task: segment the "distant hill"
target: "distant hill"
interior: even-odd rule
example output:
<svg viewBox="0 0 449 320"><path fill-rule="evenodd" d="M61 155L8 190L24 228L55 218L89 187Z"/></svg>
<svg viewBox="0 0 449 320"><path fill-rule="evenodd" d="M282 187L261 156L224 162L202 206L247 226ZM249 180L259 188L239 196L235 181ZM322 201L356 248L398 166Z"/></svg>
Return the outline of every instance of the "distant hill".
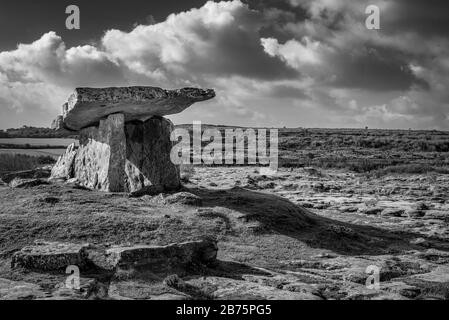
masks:
<svg viewBox="0 0 449 320"><path fill-rule="evenodd" d="M14 128L7 129L6 131L0 130L0 138L76 138L77 136L71 133L60 131L56 131L50 128L35 127L29 126L25 126L16 129Z"/></svg>

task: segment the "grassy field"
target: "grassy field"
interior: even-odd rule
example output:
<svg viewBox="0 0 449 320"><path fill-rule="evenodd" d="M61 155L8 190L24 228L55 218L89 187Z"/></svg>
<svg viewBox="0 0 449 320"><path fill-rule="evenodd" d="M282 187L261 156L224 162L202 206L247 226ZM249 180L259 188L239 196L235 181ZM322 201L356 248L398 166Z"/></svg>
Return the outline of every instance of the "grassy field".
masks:
<svg viewBox="0 0 449 320"><path fill-rule="evenodd" d="M289 129L279 129L279 167L307 167L312 166L327 169L327 168L344 169L359 173L381 174L388 173L424 173L428 172L449 173L449 132L441 131L382 130L350 129ZM224 144L225 130L234 128L221 126L214 127L205 125L202 129L216 128L221 132ZM191 126L184 125L178 126L192 131ZM245 149L249 146L244 140ZM209 143L203 142L203 147Z"/></svg>
<svg viewBox="0 0 449 320"><path fill-rule="evenodd" d="M26 170L30 170L35 168L41 166L54 163L54 158L49 156L34 156L19 154L0 154L0 174L3 174L9 172Z"/></svg>
<svg viewBox="0 0 449 320"><path fill-rule="evenodd" d="M449 174L449 132L441 131L384 130L350 129L322 129L284 128L279 130L279 166L294 168L312 166L325 169L332 168L349 170L354 172L381 175L393 173L423 173L432 172L442 174ZM54 158L62 153L64 149L53 149L40 150L27 149L25 145L24 149L0 149L2 160L0 164L0 171L13 170L17 168L28 168L30 163L39 163L39 160L30 160L30 156L44 157L49 156ZM215 128L220 131L224 140L226 129L234 129L234 127L203 125L202 130ZM192 131L191 125L180 125L176 128L185 128ZM3 154L17 154L13 158ZM8 163L8 161L15 161L20 159L17 163ZM60 141L69 141L64 139L53 139ZM244 147L247 148L247 141L244 141ZM203 142L203 147L209 143Z"/></svg>
<svg viewBox="0 0 449 320"><path fill-rule="evenodd" d="M98 247L146 245L163 245L211 237L218 241L218 262L216 268L175 271L188 289L177 288L196 299L265 299L269 298L320 299L449 299L449 288L446 276L449 272L449 233L447 229L449 205L448 151L446 147L449 135L443 132L432 132L371 130L281 129L279 133L280 161L283 167L273 176L259 174L259 169L250 166L208 167L182 166L183 193L136 197L118 193L105 193L86 189L75 183L48 182L27 188L13 188L0 185L0 293L13 290L1 290L2 278L15 283L17 290L25 290L24 283L38 285L54 298L58 298L58 284L66 280L66 274L11 269L11 257L18 250L38 240L91 244ZM171 270L156 274L144 273L117 274L108 279L104 273L84 276L106 288L110 299L118 292L122 298L151 299L166 291L166 278L176 274ZM0 154L0 172L30 169L51 162L51 158L6 154ZM374 292L366 288L367 268L371 265L379 266L381 289ZM33 300L33 294L22 292L20 297Z"/></svg>

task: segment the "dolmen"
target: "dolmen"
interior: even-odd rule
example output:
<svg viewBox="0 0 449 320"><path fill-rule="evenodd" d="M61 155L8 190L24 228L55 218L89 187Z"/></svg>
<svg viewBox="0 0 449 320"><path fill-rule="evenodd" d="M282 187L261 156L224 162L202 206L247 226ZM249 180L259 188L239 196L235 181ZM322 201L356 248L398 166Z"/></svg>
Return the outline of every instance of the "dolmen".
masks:
<svg viewBox="0 0 449 320"><path fill-rule="evenodd" d="M77 88L63 106L63 114L53 121L52 126L54 130L69 130L79 135L79 145L72 144L58 160L51 173L51 179L59 179L72 180L87 188L109 192L144 193L155 193L179 189L180 177L179 167L171 162L170 153L173 146L170 136L174 128L173 123L164 116L182 112L196 102L206 101L215 97L215 90L207 89L187 88L175 90L166 90L154 87L122 87L120 88Z"/></svg>

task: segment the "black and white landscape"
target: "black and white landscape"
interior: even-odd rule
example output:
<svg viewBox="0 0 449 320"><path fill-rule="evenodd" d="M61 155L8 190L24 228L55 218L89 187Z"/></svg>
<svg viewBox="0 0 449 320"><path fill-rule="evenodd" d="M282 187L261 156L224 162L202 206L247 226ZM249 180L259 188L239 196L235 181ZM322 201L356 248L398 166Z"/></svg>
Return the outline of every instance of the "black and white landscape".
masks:
<svg viewBox="0 0 449 320"><path fill-rule="evenodd" d="M156 1L36 1L18 0L0 6L0 300L32 299L261 300L446 300L449 296L449 31L448 6L444 1L391 0L377 1L312 0ZM187 146L186 154L176 147Z"/></svg>

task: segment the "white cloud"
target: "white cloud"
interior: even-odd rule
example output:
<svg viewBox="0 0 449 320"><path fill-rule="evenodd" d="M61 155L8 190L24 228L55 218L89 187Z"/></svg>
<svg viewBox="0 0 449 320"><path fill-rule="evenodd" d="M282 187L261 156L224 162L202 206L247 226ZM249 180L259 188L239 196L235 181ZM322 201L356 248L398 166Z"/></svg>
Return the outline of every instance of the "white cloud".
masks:
<svg viewBox="0 0 449 320"><path fill-rule="evenodd" d="M329 0L288 0L296 8L301 7L309 13L303 20L295 19L295 13L272 9L261 12L253 10L239 0L218 2L207 2L203 7L171 15L163 22L137 26L129 32L114 30L106 31L98 45L83 45L67 48L62 38L53 32L48 32L33 43L19 45L16 50L0 52L0 127L9 126L9 118L26 125L31 114L36 122L49 123L73 88L79 86L148 85L167 87L198 86L215 88L218 94L215 100L200 104L175 117L179 123L198 119L204 122L237 124L241 125L340 126L368 125L414 127L431 126L448 127L449 75L449 40L429 37L424 39L418 32L408 31L404 33L367 31L364 25L364 10L368 0L356 2ZM282 33L283 39L261 33L261 28L267 25ZM389 8L390 1L376 1L383 11ZM417 79L428 86L418 86Z"/></svg>
<svg viewBox="0 0 449 320"><path fill-rule="evenodd" d="M120 81L121 75L120 68L110 55L97 49L97 48L88 45L66 49L65 44L61 38L53 32L48 32L39 39L30 44L19 44L17 50L0 52L0 72L4 74L11 82L44 82L48 84L55 84L61 86L76 86L82 84L88 85L100 82L108 83L114 78Z"/></svg>

